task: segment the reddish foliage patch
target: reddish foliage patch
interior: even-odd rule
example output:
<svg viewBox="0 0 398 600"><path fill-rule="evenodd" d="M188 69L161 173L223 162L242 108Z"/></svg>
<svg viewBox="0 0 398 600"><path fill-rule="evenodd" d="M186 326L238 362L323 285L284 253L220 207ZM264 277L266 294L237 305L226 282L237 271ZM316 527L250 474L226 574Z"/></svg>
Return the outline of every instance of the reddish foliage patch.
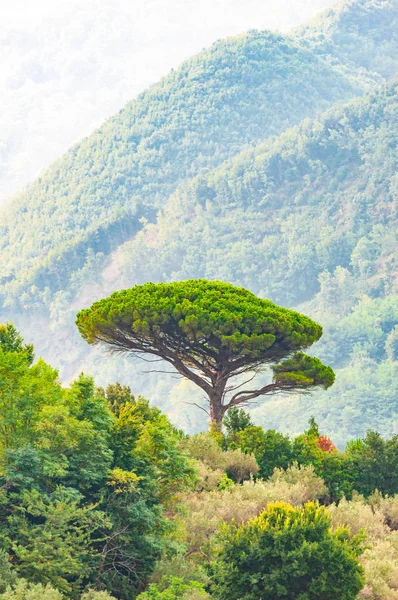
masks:
<svg viewBox="0 0 398 600"><path fill-rule="evenodd" d="M320 449L325 452L332 453L337 452L337 448L336 447L328 436L324 435L323 435L317 440L317 444Z"/></svg>

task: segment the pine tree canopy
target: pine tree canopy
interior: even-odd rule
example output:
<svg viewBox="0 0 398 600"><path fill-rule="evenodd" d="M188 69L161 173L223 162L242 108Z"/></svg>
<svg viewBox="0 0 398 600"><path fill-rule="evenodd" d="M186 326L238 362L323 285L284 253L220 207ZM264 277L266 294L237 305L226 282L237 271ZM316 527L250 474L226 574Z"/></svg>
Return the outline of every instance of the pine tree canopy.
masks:
<svg viewBox="0 0 398 600"><path fill-rule="evenodd" d="M164 359L173 365L180 374L192 380L206 392L210 399L210 408L215 397L219 406L215 420L219 421L227 409L264 394L279 391L312 388L316 386L329 387L334 381L333 370L314 358L301 353L322 336L322 327L303 314L279 306L268 300L261 299L249 291L224 282L200 279L168 283L148 283L117 292L77 314L77 326L83 338L90 344L106 343L113 351L129 351L137 355L149 354ZM256 390L233 392L237 387L226 387L228 379L259 368L266 365L272 366L274 373L273 382Z"/></svg>

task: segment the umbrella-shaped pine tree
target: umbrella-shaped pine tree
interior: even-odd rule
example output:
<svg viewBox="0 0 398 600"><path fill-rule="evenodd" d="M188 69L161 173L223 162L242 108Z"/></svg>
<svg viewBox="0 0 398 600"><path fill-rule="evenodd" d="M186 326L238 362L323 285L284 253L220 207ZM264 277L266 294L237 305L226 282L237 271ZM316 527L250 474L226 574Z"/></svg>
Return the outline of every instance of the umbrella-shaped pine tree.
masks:
<svg viewBox="0 0 398 600"><path fill-rule="evenodd" d="M264 395L279 392L307 391L319 387L327 388L333 384L335 373L318 359L302 353L322 336L322 327L306 316L294 311L280 307L268 300L261 299L249 291L223 282L199 279L168 283L149 283L114 293L78 313L76 322L82 337L90 344L104 344L114 351L129 352L136 355L152 355L170 363L179 373L199 386L208 397L211 426L219 430L225 412L232 407L245 404ZM245 389L238 376L255 372L267 365L273 370L273 381L255 389Z"/></svg>

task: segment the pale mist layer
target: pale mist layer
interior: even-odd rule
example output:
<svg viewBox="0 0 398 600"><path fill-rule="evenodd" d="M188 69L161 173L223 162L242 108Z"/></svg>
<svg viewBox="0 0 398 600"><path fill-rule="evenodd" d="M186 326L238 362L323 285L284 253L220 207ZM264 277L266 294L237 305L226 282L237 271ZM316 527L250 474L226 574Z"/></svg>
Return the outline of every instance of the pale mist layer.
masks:
<svg viewBox="0 0 398 600"><path fill-rule="evenodd" d="M100 3L87 0L77 3L64 0L56 4L43 0L30 3L25 0L16 0L3 11L0 26L0 46L2 58L0 65L0 90L2 101L0 112L0 203L38 175L40 171L140 92L182 61L220 38L254 28L287 30L334 3L333 0L223 0L203 0L199 3L195 0L104 0Z"/></svg>

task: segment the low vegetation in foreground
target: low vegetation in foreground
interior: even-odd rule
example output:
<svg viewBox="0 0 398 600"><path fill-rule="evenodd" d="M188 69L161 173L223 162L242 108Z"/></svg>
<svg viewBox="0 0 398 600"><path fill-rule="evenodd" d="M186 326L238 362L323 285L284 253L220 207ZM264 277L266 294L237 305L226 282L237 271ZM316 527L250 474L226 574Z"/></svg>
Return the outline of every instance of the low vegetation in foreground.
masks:
<svg viewBox="0 0 398 600"><path fill-rule="evenodd" d="M25 343L12 324L0 326L0 600L60 600L67 598L87 600L128 599L150 600L197 599L345 599L364 598L390 600L398 597L398 437L387 440L370 430L365 438L351 441L340 452L312 419L305 433L293 438L254 425L243 408L231 408L224 418L224 431L188 436L172 427L165 415L143 398L133 396L129 388L116 383L97 389L92 378L82 375L67 388L61 386L57 372L41 359L34 361L34 347Z"/></svg>

